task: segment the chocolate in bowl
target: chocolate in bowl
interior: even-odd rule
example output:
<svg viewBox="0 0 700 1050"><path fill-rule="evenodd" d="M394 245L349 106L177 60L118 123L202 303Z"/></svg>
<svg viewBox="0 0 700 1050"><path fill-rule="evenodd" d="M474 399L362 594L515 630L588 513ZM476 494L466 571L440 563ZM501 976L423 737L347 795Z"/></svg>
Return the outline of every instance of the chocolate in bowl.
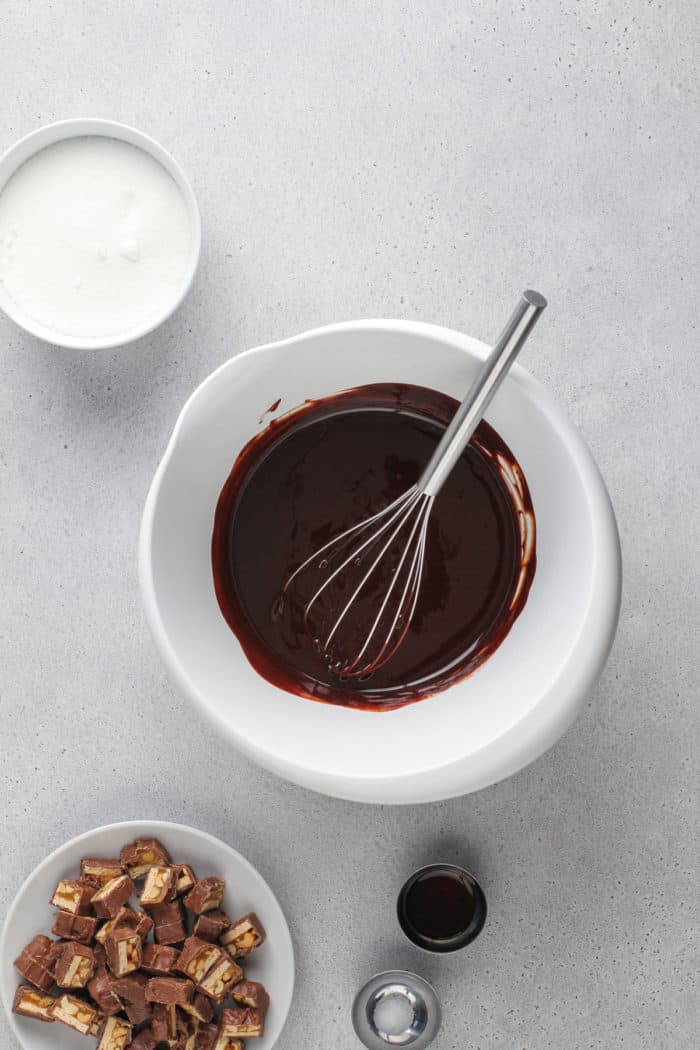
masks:
<svg viewBox="0 0 700 1050"><path fill-rule="evenodd" d="M363 681L343 680L326 668L303 625L303 611L311 595L296 587L288 594L282 617L274 614L281 587L295 567L326 541L396 498L416 481L457 407L457 400L428 388L402 384L378 384L354 388L304 405L273 421L243 447L218 498L212 541L212 568L218 605L253 667L271 683L299 696L367 710L390 710L442 691L474 671L498 648L525 605L535 570L535 517L525 478L512 452L492 427L483 421L435 501L428 530L425 565L416 609L404 643L390 661ZM342 627L352 635L352 617Z"/></svg>

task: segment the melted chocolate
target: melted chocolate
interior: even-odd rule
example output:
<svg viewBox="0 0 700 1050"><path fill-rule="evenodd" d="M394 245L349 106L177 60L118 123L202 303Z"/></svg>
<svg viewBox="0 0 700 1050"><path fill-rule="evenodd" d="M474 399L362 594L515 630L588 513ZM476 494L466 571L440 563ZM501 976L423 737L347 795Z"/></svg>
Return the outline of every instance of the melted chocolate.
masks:
<svg viewBox="0 0 700 1050"><path fill-rule="evenodd" d="M422 387L382 384L353 389L300 407L270 422L240 453L218 500L212 542L213 581L221 610L255 669L271 683L297 695L358 708L382 710L398 707L441 690L475 670L501 643L525 604L535 569L535 527L531 501L524 477L508 447L488 424L483 421L434 503L428 529L425 562L416 610L403 643L393 657L366 680L340 680L327 668L304 628L303 611L309 595L290 589L282 615L275 615L281 588L295 568L330 538L392 501L417 480L458 404L452 398ZM351 613L343 629L352 633Z"/></svg>

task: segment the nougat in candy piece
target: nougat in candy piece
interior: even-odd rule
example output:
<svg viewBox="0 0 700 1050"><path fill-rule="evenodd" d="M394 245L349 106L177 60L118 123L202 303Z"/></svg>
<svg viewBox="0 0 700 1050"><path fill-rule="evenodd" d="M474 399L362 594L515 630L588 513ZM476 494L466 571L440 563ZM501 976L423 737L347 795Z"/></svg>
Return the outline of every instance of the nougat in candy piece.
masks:
<svg viewBox="0 0 700 1050"><path fill-rule="evenodd" d="M231 926L231 920L225 912L219 909L215 909L199 916L194 925L193 931L194 935L204 940L213 942L218 941L220 936Z"/></svg>
<svg viewBox="0 0 700 1050"><path fill-rule="evenodd" d="M89 915L91 910L91 904L96 888L85 881L78 880L59 880L49 904L62 911L77 915Z"/></svg>
<svg viewBox="0 0 700 1050"><path fill-rule="evenodd" d="M127 1046L131 1045L132 1025L119 1018L113 1017L108 1017L96 1050L124 1050Z"/></svg>
<svg viewBox="0 0 700 1050"><path fill-rule="evenodd" d="M186 908L199 915L211 910L218 909L222 899L225 888L225 881L213 877L199 880L183 899Z"/></svg>
<svg viewBox="0 0 700 1050"><path fill-rule="evenodd" d="M154 977L148 981L145 991L145 1000L167 1006L174 1005L178 1006L191 1003L194 992L194 986L190 980L171 977Z"/></svg>
<svg viewBox="0 0 700 1050"><path fill-rule="evenodd" d="M57 985L62 988L85 988L88 983L93 976L95 968L95 960L93 952L89 947L70 940L57 950L54 972Z"/></svg>
<svg viewBox="0 0 700 1050"><path fill-rule="evenodd" d="M83 1035L90 1034L99 1016L97 1011L83 1000L68 994L65 994L55 1000L50 1010L50 1014L53 1018Z"/></svg>
<svg viewBox="0 0 700 1050"><path fill-rule="evenodd" d="M193 888L197 880L192 868L188 865L184 864L175 866L176 878L175 885L176 895L181 896Z"/></svg>
<svg viewBox="0 0 700 1050"><path fill-rule="evenodd" d="M243 974L240 968L227 952L222 950L220 959L216 962L198 984L199 989L216 1003L221 1004L233 986L241 980Z"/></svg>
<svg viewBox="0 0 700 1050"><path fill-rule="evenodd" d="M222 934L218 941L235 957L245 956L258 947L265 941L266 933L260 921L254 912L249 914L232 923L231 927Z"/></svg>
<svg viewBox="0 0 700 1050"><path fill-rule="evenodd" d="M103 886L108 882L120 876L125 873L124 868L119 859L83 858L81 861L81 878L94 883L99 887Z"/></svg>
<svg viewBox="0 0 700 1050"><path fill-rule="evenodd" d="M143 888L139 899L143 908L152 907L165 902L174 898L176 878L175 869L169 866L153 865L147 872Z"/></svg>
<svg viewBox="0 0 700 1050"><path fill-rule="evenodd" d="M187 936L181 904L179 899L174 901L155 906L150 911L154 924L155 941L160 944L175 944L184 940Z"/></svg>
<svg viewBox="0 0 700 1050"><path fill-rule="evenodd" d="M41 992L35 988L25 985L19 985L16 991L12 1008L13 1012L44 1022L53 1022L54 1018L50 1014L50 1009L54 1002L54 997Z"/></svg>
<svg viewBox="0 0 700 1050"><path fill-rule="evenodd" d="M193 980L198 985L215 963L222 958L222 949L218 946L202 940L192 935L185 942L174 968Z"/></svg>
<svg viewBox="0 0 700 1050"><path fill-rule="evenodd" d="M14 962L15 967L23 978L43 992L50 992L54 985L53 961L50 957L50 952L54 943L51 939L43 935L37 935L22 951Z"/></svg>
<svg viewBox="0 0 700 1050"><path fill-rule="evenodd" d="M245 980L236 984L231 991L231 995L235 1002L259 1010L264 1014L268 1008L269 1002L269 996L264 986L258 982Z"/></svg>
<svg viewBox="0 0 700 1050"><path fill-rule="evenodd" d="M61 938L73 940L87 945L94 939L98 920L91 916L82 916L59 910L55 917L52 933Z"/></svg>
<svg viewBox="0 0 700 1050"><path fill-rule="evenodd" d="M214 1007L212 1002L207 996L197 990L194 995L191 1003L187 1004L180 1004L180 1008L199 1022L205 1024L212 1020L214 1013Z"/></svg>
<svg viewBox="0 0 700 1050"><path fill-rule="evenodd" d="M180 954L180 949L165 945L148 943L143 946L142 969L148 974L154 976L167 976L172 974Z"/></svg>
<svg viewBox="0 0 700 1050"><path fill-rule="evenodd" d="M104 884L92 898L92 907L96 915L101 918L108 919L114 918L134 893L136 888L131 878L127 875L122 875Z"/></svg>
<svg viewBox="0 0 700 1050"><path fill-rule="evenodd" d="M120 856L120 861L127 869L132 878L137 879L145 875L153 865L170 865L171 861L170 855L163 845L156 839L139 839L121 849Z"/></svg>
<svg viewBox="0 0 700 1050"><path fill-rule="evenodd" d="M103 967L98 967L94 977L88 982L87 989L89 995L105 1016L111 1016L122 1011L123 1005L114 988L117 979Z"/></svg>
<svg viewBox="0 0 700 1050"><path fill-rule="evenodd" d="M226 1009L222 1011L219 1021L219 1035L225 1035L235 1038L244 1038L261 1037L264 1033L264 1016L261 1010L249 1008L239 1008L235 1009Z"/></svg>
<svg viewBox="0 0 700 1050"><path fill-rule="evenodd" d="M118 927L107 935L104 945L107 957L108 966L115 976L120 977L140 967L142 959L142 944L141 939L133 930L123 927Z"/></svg>

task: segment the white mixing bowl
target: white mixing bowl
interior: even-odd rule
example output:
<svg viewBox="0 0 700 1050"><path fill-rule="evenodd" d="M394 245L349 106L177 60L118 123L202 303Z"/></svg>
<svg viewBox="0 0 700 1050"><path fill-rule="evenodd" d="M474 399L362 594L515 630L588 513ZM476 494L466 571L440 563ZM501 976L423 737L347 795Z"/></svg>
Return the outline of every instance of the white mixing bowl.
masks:
<svg viewBox="0 0 700 1050"><path fill-rule="evenodd" d="M175 681L222 735L259 764L301 785L344 798L366 802L407 803L436 800L478 790L517 771L552 746L573 720L604 665L617 625L621 585L621 563L616 523L605 485L583 440L539 384L523 369L515 365L486 416L510 446L524 471L533 498L537 527L537 568L527 604L499 649L476 672L444 692L391 712L358 711L296 697L269 684L253 670L219 610L212 581L210 546L216 501L240 448L262 427L261 415L280 398L279 412L353 386L390 381L425 385L462 399L489 347L452 330L417 323L380 320L337 324L241 354L220 367L192 395L182 411L147 498L140 537L140 577L145 610L159 650Z"/></svg>

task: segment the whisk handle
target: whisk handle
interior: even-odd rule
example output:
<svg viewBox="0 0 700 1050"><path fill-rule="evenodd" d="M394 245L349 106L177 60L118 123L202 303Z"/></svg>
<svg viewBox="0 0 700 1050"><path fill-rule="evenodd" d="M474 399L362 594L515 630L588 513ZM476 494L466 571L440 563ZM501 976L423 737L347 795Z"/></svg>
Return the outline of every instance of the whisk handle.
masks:
<svg viewBox="0 0 700 1050"><path fill-rule="evenodd" d="M419 480L418 489L427 495L435 496L442 486L462 453L521 348L527 339L541 313L547 305L546 299L536 291L526 290L520 300L499 339L480 370L472 386L457 410Z"/></svg>

